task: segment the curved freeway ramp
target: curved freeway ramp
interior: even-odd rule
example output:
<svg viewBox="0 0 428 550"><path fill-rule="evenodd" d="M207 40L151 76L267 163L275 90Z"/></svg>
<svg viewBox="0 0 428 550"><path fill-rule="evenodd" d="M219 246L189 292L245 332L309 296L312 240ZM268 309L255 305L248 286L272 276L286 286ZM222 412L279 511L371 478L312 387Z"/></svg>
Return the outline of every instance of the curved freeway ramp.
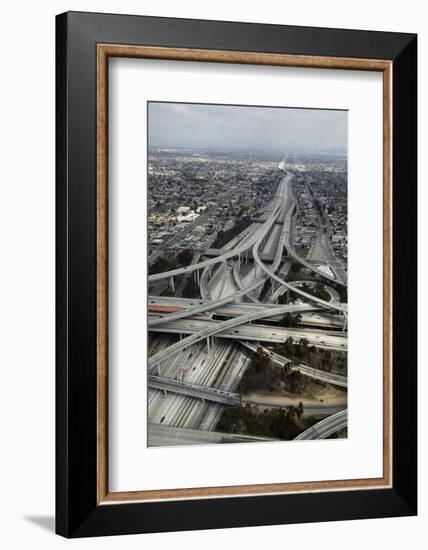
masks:
<svg viewBox="0 0 428 550"><path fill-rule="evenodd" d="M318 304L323 307L327 309L332 309L343 313L347 313L347 308L343 305L332 302L327 302L303 291L298 288L289 282L286 282L266 267L264 263L260 259L258 247L258 242L253 247L253 256L254 260L267 275L284 287L293 292L314 303Z"/></svg>
<svg viewBox="0 0 428 550"><path fill-rule="evenodd" d="M346 409L330 416L322 420L297 436L294 440L315 440L324 439L344 428L347 427L348 421L348 414Z"/></svg>
<svg viewBox="0 0 428 550"><path fill-rule="evenodd" d="M336 303L340 303L340 296L338 292L332 287L322 282L317 282L309 280L298 280L290 283L291 285L299 287L305 285L309 286L318 285L322 286L325 291L330 295L330 303L334 302Z"/></svg>

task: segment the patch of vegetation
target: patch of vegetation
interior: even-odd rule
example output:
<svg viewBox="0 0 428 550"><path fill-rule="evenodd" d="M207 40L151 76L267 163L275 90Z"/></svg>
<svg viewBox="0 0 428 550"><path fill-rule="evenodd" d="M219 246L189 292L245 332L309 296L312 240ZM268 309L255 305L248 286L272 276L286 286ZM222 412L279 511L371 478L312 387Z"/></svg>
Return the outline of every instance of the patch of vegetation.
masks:
<svg viewBox="0 0 428 550"><path fill-rule="evenodd" d="M307 339L302 338L298 342L294 342L292 337L289 337L284 344L276 344L274 347L277 352L292 360L305 363L315 368L330 372L331 371L338 372L345 375L347 369L347 352L324 349L309 345Z"/></svg>
<svg viewBox="0 0 428 550"><path fill-rule="evenodd" d="M178 264L177 265L177 260L174 255L170 254L166 254L166 255L159 258L151 265L149 265L149 273L150 275L172 270L177 268Z"/></svg>
<svg viewBox="0 0 428 550"><path fill-rule="evenodd" d="M311 384L318 384L318 382L311 379L307 376L296 370L292 370L291 365L286 368L287 375L284 378L284 389L292 395L301 395L305 393L308 389Z"/></svg>
<svg viewBox="0 0 428 550"><path fill-rule="evenodd" d="M278 325L286 327L296 327L299 323L300 322L302 317L301 314L285 313L283 317L278 323Z"/></svg>
<svg viewBox="0 0 428 550"><path fill-rule="evenodd" d="M321 275L317 275L316 273L301 265L294 261L291 267L285 280L288 282L290 282L302 280L313 281L316 283L322 283L323 279ZM338 293L340 297L340 302L347 303L348 298L347 293L347 287L337 284L333 282L329 281L328 285L335 289ZM308 290L308 293L311 293L317 296L312 290Z"/></svg>
<svg viewBox="0 0 428 550"><path fill-rule="evenodd" d="M193 251L188 249L187 249L180 251L177 256L177 260L179 265L183 267L188 266L191 262L193 258Z"/></svg>
<svg viewBox="0 0 428 550"><path fill-rule="evenodd" d="M325 383L311 378L293 368L293 364L296 368L298 361L285 362L283 366L273 363L268 353L259 347L251 363L245 372L238 387L238 391L241 396L250 394L254 392L268 392L280 395L300 396L309 395L315 391L326 387Z"/></svg>
<svg viewBox="0 0 428 550"><path fill-rule="evenodd" d="M305 245L297 245L299 246L295 246L295 251L300 257L305 258L307 257L309 251L309 247Z"/></svg>
<svg viewBox="0 0 428 550"><path fill-rule="evenodd" d="M258 348L250 365L246 370L241 380L238 388L240 393L243 394L249 393L253 391L267 391L272 392L280 389L280 384L284 381L285 369L273 364L269 356L262 348Z"/></svg>
<svg viewBox="0 0 428 550"><path fill-rule="evenodd" d="M189 265L191 263L193 256L193 251L186 249L181 251L176 255L172 253L166 253L161 257L156 260L152 265L149 265L149 274L155 274L175 269Z"/></svg>
<svg viewBox="0 0 428 550"><path fill-rule="evenodd" d="M230 229L226 231L219 231L215 240L212 245L212 248L216 248L220 249L221 248L240 233L246 229L252 223L250 217L245 217L238 220L236 224Z"/></svg>
<svg viewBox="0 0 428 550"><path fill-rule="evenodd" d="M298 263L294 261L289 270L286 280L292 282L292 281L307 280L318 282L321 282L321 277L309 269Z"/></svg>
<svg viewBox="0 0 428 550"><path fill-rule="evenodd" d="M182 294L184 298L200 298L200 291L199 286L194 280L193 276L191 274L188 278L183 290Z"/></svg>
<svg viewBox="0 0 428 550"><path fill-rule="evenodd" d="M323 287L323 285L315 281L313 284L304 283L298 287L304 292L305 292L325 301L330 301L330 295Z"/></svg>
<svg viewBox="0 0 428 550"><path fill-rule="evenodd" d="M278 304L285 305L288 303L288 293L287 291L280 295L279 294L278 300Z"/></svg>
<svg viewBox="0 0 428 550"><path fill-rule="evenodd" d="M239 433L285 440L289 440L293 439L300 433L318 421L315 417L302 418L303 410L303 404L300 402L298 407L291 406L286 408L274 409L260 409L253 405L239 405L225 408L224 412L217 426L218 431L230 433Z"/></svg>
<svg viewBox="0 0 428 550"><path fill-rule="evenodd" d="M347 287L345 287L341 285L337 285L336 287L336 291L337 291L340 297L340 302L345 303L349 302L348 301L348 298Z"/></svg>
<svg viewBox="0 0 428 550"><path fill-rule="evenodd" d="M175 296L175 292L168 286L161 292L161 296L171 297Z"/></svg>
<svg viewBox="0 0 428 550"><path fill-rule="evenodd" d="M343 429L327 437L326 439L339 439L346 438L348 437L348 433L347 428L343 428Z"/></svg>
<svg viewBox="0 0 428 550"><path fill-rule="evenodd" d="M267 296L270 291L271 293L271 280L269 279L267 279L264 284L264 285L260 294L260 300L263 302Z"/></svg>

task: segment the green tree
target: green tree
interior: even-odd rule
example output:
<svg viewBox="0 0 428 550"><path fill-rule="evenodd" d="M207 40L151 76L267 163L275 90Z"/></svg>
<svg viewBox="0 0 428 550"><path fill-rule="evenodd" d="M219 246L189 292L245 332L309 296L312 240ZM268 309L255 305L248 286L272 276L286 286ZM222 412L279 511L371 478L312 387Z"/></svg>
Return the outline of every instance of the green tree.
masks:
<svg viewBox="0 0 428 550"><path fill-rule="evenodd" d="M286 355L292 357L295 355L295 346L293 342L293 338L291 337L292 336L288 337L284 344L284 350Z"/></svg>
<svg viewBox="0 0 428 550"><path fill-rule="evenodd" d="M183 289L183 297L188 298L198 298L200 295L199 291L199 287L195 282L191 276L187 280L186 284Z"/></svg>
<svg viewBox="0 0 428 550"><path fill-rule="evenodd" d="M182 250L178 255L177 257L178 261L181 266L186 266L190 264L192 260L193 254L194 253L190 250L186 249L187 250Z"/></svg>

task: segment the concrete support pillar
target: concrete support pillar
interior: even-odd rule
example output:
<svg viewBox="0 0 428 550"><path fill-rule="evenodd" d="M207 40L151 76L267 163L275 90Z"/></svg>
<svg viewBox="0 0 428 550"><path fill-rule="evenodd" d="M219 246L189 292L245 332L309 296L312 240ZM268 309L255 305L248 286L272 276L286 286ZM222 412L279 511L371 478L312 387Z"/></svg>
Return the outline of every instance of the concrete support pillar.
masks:
<svg viewBox="0 0 428 550"><path fill-rule="evenodd" d="M159 362L156 366L157 370L157 373L160 378L161 376L160 363L159 365Z"/></svg>
<svg viewBox="0 0 428 550"><path fill-rule="evenodd" d="M170 276L170 285L172 292L175 292L174 281L173 275L171 278Z"/></svg>
<svg viewBox="0 0 428 550"><path fill-rule="evenodd" d="M211 338L207 337L207 351L209 354L210 350L210 339Z"/></svg>
<svg viewBox="0 0 428 550"><path fill-rule="evenodd" d="M197 284L199 285L200 283L200 279L199 270L196 270L197 276L196 274L197 278Z"/></svg>

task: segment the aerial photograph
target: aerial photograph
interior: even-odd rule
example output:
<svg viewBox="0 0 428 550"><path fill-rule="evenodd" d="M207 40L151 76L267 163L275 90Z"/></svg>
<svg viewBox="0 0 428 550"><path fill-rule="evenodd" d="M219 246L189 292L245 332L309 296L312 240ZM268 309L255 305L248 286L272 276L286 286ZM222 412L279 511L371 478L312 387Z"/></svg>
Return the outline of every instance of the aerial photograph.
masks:
<svg viewBox="0 0 428 550"><path fill-rule="evenodd" d="M347 298L348 212L347 136L348 112L341 110L190 103L148 102L147 196L148 306L147 411L147 443L149 447L347 438L347 340L348 316Z"/></svg>

